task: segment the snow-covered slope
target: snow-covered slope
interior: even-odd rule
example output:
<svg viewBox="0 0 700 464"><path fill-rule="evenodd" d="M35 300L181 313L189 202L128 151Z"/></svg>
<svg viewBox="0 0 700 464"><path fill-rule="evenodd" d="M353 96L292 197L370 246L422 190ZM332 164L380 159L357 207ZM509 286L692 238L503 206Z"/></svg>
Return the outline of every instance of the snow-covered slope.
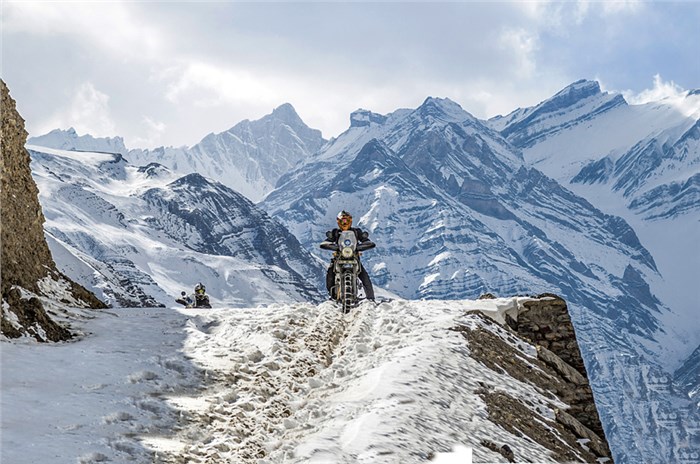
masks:
<svg viewBox="0 0 700 464"><path fill-rule="evenodd" d="M124 144L123 137L114 137L96 138L88 134L79 136L73 127L66 130L56 129L42 136L32 137L27 140L27 144L72 151L86 151L93 152L112 153L125 155L128 151Z"/></svg>
<svg viewBox="0 0 700 464"><path fill-rule="evenodd" d="M696 399L700 393L700 378L697 374L700 370L700 344L677 371L674 374L673 382L677 385L677 389L686 394L689 398Z"/></svg>
<svg viewBox="0 0 700 464"><path fill-rule="evenodd" d="M44 462L128 462L277 463L326 462L421 463L436 455L446 459L455 446L472 448L475 462L594 462L601 445L579 425L569 401L584 377L566 377L563 363L554 369L542 360L543 351L492 320L523 311L527 297L482 301L396 301L375 306L364 304L346 316L332 303L207 310L133 309L116 315L105 312L78 325L91 335L78 342L52 347L16 344L3 346L2 459L17 464ZM455 457L435 462L472 462ZM27 446L26 433L32 430L32 446Z"/></svg>
<svg viewBox="0 0 700 464"><path fill-rule="evenodd" d="M672 317L664 318L664 325L669 333L680 331L695 335L694 342L683 347L683 354L687 356L699 342L700 324L696 311L700 290L696 284L696 269L700 261L700 223L697 219L700 208L700 90L691 90L677 96L639 105L628 105L621 96L601 92L598 82L580 81L566 88L553 97L532 108L517 111L507 117L490 120L489 124L522 149L525 160L607 213L621 216L630 223L656 262L662 278L651 281L652 289L672 310ZM677 367L681 360L674 356L671 368ZM540 134L536 139L528 136L533 133ZM522 114L538 115L529 119Z"/></svg>
<svg viewBox="0 0 700 464"><path fill-rule="evenodd" d="M316 282L320 285L322 269L286 230L241 195L222 185L195 174L180 178L161 165L133 166L118 154L66 151L30 146L33 174L40 191L40 201L47 220L45 229L60 270L82 282L105 301L118 306L150 306L168 303L183 290L190 290L199 281L205 282L214 302L242 305L273 301L313 301L319 298Z"/></svg>
<svg viewBox="0 0 700 464"><path fill-rule="evenodd" d="M700 289L697 285L697 268L700 263L700 222L697 218L700 207L700 91L695 90L647 104L627 105L622 96L602 92L597 82L579 81L564 89L553 97L532 108L518 110L509 116L492 119L489 124L522 150L525 160L607 213L621 216L631 225L655 260L660 276L649 280L650 288L671 310L659 315L661 331L655 337L662 345L673 348L660 355L662 371L654 371L658 377L666 379L664 393L672 397L669 381L676 369L677 392L685 395L696 388L700 370L695 349L700 343L700 320L697 316L697 304L700 299ZM676 407L659 407L654 417L664 424L660 428L687 423L688 410ZM679 460L688 453L677 450L668 454ZM690 416L699 415L696 406ZM684 419L668 420L669 416Z"/></svg>
<svg viewBox="0 0 700 464"><path fill-rule="evenodd" d="M522 148L526 160L547 174L566 184L603 184L623 197L631 208L647 218L672 217L697 210L699 202L692 178L700 173L700 91L688 91L681 97L639 105L628 105L621 95L601 92L598 82L580 81L564 89L553 97L532 108L517 111L508 116L491 119L488 123L516 146ZM668 194L664 199L657 198L662 193ZM675 207L677 202L686 207Z"/></svg>

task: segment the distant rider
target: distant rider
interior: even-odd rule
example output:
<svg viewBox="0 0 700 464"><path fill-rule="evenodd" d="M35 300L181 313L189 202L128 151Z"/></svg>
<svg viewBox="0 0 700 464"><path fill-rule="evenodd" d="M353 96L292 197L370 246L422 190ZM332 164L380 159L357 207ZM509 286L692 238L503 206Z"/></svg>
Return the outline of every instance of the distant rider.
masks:
<svg viewBox="0 0 700 464"><path fill-rule="evenodd" d="M347 211L343 210L337 216L337 221L338 227L326 232L327 240L334 243L338 241L341 231L353 230L359 243L370 242L368 232L364 231L359 228L352 228L352 216ZM364 267L360 265L361 270L358 276L365 290L366 299L374 301L375 297L372 283L368 274ZM326 286L330 296L334 298L334 291L335 278L334 265L336 257L335 254L327 271L326 282Z"/></svg>
<svg viewBox="0 0 700 464"><path fill-rule="evenodd" d="M198 307L211 308L208 295L206 295L206 289L204 285L200 281L194 288L194 307Z"/></svg>

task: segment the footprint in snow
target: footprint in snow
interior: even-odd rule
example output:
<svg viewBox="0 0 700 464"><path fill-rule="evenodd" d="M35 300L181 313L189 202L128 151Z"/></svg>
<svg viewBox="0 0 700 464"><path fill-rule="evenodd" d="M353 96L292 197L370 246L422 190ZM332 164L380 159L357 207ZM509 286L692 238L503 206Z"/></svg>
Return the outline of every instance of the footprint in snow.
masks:
<svg viewBox="0 0 700 464"><path fill-rule="evenodd" d="M94 384L90 385L83 385L82 388L84 390L90 392L101 390L107 386L106 384Z"/></svg>
<svg viewBox="0 0 700 464"><path fill-rule="evenodd" d="M140 383L146 381L153 381L159 379L158 375L154 372L145 370L146 371L141 371L133 373L128 376L128 381L131 383Z"/></svg>
<svg viewBox="0 0 700 464"><path fill-rule="evenodd" d="M110 424L133 421L135 418L131 414L121 411L123 412L116 412L103 417L103 422L106 424Z"/></svg>
<svg viewBox="0 0 700 464"><path fill-rule="evenodd" d="M105 462L110 461L110 458L106 455L102 453L96 452L92 452L94 453L89 453L82 456L78 459L79 464L88 464L98 462Z"/></svg>

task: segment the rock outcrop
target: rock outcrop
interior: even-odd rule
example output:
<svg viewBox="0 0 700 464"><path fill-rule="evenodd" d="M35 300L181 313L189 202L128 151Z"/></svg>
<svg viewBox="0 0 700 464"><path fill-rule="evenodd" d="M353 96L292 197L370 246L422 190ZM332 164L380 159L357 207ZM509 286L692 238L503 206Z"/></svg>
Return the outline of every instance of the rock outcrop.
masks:
<svg viewBox="0 0 700 464"><path fill-rule="evenodd" d="M537 358L534 363L493 332L481 329L475 330L461 326L454 329L463 334L468 341L472 357L496 372L505 371L512 377L535 386L540 390L555 395L557 400L565 404L566 408L552 406L554 420L546 427L528 410L528 405L504 392L485 388L478 392L487 405L490 419L512 433L526 435L552 451L557 462L579 462L580 443L585 445L586 462L593 462L604 457L612 461L612 455L598 413L574 330L565 301L556 295L546 294L524 303L517 314L506 314L506 327L515 332L514 337L531 343L536 348ZM552 440L552 428L561 439ZM473 311L474 315L485 317L481 312ZM494 298L486 295L481 298Z"/></svg>
<svg viewBox="0 0 700 464"><path fill-rule="evenodd" d="M57 341L71 338L70 331L50 318L46 312L41 298L55 301L59 304L84 307L99 308L105 306L92 293L71 281L57 270L44 236L43 226L44 218L38 199L38 189L31 175L30 158L24 147L27 136L23 118L17 113L15 101L11 97L5 83L0 80L1 102L0 144L1 148L0 167L1 188L0 193L0 214L1 252L0 271L2 298L2 313L1 326L3 335L12 338L28 335L42 341Z"/></svg>

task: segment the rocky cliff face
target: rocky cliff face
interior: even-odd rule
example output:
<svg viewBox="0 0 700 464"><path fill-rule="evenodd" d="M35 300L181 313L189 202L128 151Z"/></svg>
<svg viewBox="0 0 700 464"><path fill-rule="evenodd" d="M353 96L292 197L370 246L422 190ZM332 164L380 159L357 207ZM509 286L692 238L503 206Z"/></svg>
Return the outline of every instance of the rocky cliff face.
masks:
<svg viewBox="0 0 700 464"><path fill-rule="evenodd" d="M537 361L527 360L505 339L488 330L468 328L464 325L457 328L468 340L472 356L496 372L506 372L512 377L552 393L568 407L554 409L554 417L550 428L543 428L528 410L528 405L504 392L495 392L485 388L478 392L487 405L490 418L515 435L524 434L552 451L558 462L579 460L571 451L577 448L576 443L585 443L588 451L587 462L593 462L601 458L613 458L602 426L574 329L565 301L555 295L545 294L523 304L524 308L513 314L506 314L506 325L520 338L536 347ZM555 429L562 441L551 440L551 429Z"/></svg>
<svg viewBox="0 0 700 464"><path fill-rule="evenodd" d="M70 332L52 320L47 314L40 298L44 297L70 305L96 308L104 306L96 297L58 272L46 242L43 229L44 218L38 199L38 190L32 178L30 168L30 158L24 147L27 136L22 117L17 113L15 101L10 97L8 87L0 79L1 103L1 115L0 142L2 153L0 160L0 176L1 180L0 201L1 258L0 267L2 286L2 334L12 338L28 335L43 341L56 341L70 338Z"/></svg>

